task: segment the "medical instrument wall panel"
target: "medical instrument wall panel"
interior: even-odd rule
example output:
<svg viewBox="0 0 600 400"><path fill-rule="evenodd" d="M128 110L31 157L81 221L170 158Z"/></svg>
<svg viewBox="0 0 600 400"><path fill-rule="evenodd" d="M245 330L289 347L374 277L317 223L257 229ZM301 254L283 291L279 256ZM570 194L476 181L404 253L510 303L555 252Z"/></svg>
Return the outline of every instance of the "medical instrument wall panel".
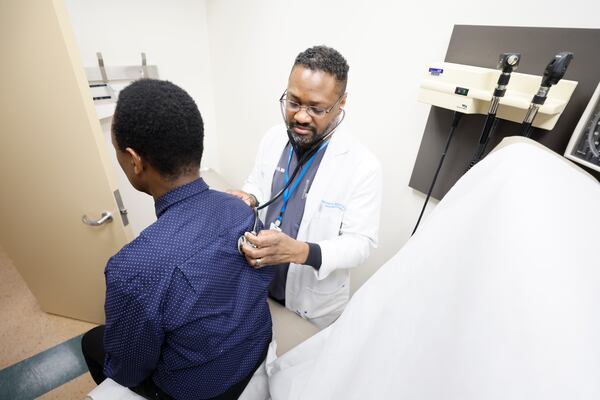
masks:
<svg viewBox="0 0 600 400"><path fill-rule="evenodd" d="M532 138L561 155L565 152L568 143L578 123L600 80L600 53L597 48L600 38L600 29L546 28L456 25L453 30L443 65L459 64L492 70L496 70L498 55L507 52L518 52L522 54L520 63L507 88L507 95L503 102L509 101L511 87L522 86L519 80L521 75L541 76L546 66L555 54L564 51L570 51L575 55L562 81L550 89L547 102L533 124L535 128ZM441 199L460 177L467 171L469 163L479 143L480 133L485 121L488 103L480 101L469 105L473 111L483 113L465 115L461 120L447 154L445 162L431 197ZM439 107L431 106L430 111L410 180L409 186L423 193L427 192L446 141L453 116L453 111ZM520 135L522 124L502 118L502 102L499 111L497 128L486 149L486 153L492 150L504 137ZM556 104L551 98L556 97L568 81L578 84L566 104ZM524 102L529 102L534 94L537 82L528 94L519 93ZM436 60L431 60L432 64L423 66L423 75L429 74ZM426 88L432 83L423 83L423 79L419 82L423 93L423 84ZM552 117L551 112L562 111L558 118ZM600 171L589 170L599 180ZM544 122L553 118L552 124L543 126ZM544 127L552 130L539 129Z"/></svg>
<svg viewBox="0 0 600 400"><path fill-rule="evenodd" d="M501 71L497 69L486 68L443 62L438 62L425 67L426 71L421 82L418 101L467 114L487 114L494 91ZM497 115L500 119L521 123L524 119L530 104L533 94L537 92L542 76L515 72L511 74L511 79L505 94L501 99ZM569 101L577 86L578 82L562 79L557 85L553 86L544 105L540 107L538 114L533 123L534 127L549 130L553 129Z"/></svg>

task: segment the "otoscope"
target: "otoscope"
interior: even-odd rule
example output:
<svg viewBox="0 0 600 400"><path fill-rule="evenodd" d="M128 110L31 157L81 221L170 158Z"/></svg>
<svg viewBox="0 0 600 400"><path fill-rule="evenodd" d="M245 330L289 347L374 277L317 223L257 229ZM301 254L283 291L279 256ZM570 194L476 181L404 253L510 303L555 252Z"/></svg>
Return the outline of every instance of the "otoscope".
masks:
<svg viewBox="0 0 600 400"><path fill-rule="evenodd" d="M504 53L499 56L497 68L502 70L494 92L484 127L480 138L478 151L475 154L467 169L468 170L480 160L489 139L495 128L496 114L500 98L504 96L506 90L506 86L509 82L511 73L517 68L521 57L520 53ZM426 208L440 171L454 133L463 114L457 111L455 111L447 141L439 162L420 214L412 233L411 236L416 232Z"/></svg>
<svg viewBox="0 0 600 400"><path fill-rule="evenodd" d="M488 113L479 141L479 146L467 169L469 169L477 163L482 157L488 142L494 131L496 126L496 115L500 99L505 95L506 89L513 71L516 70L521 58L521 53L504 53L500 55L497 68L502 70L492 97Z"/></svg>
<svg viewBox="0 0 600 400"><path fill-rule="evenodd" d="M536 95L533 98L524 120L521 132L521 136L530 137L533 131L532 123L541 107L545 102L550 88L561 80L565 74L568 67L574 56L573 52L561 52L554 56L554 57L546 67L541 84Z"/></svg>

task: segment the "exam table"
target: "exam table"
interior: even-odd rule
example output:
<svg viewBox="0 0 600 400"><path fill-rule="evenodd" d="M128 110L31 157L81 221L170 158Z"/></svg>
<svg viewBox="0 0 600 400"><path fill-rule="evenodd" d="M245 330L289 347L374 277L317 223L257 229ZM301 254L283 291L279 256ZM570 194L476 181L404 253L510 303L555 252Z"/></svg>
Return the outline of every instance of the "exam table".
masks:
<svg viewBox="0 0 600 400"><path fill-rule="evenodd" d="M530 140L511 137L461 178L424 222L414 236L355 293L341 317L332 325L267 365L272 400L318 399L443 399L447 400L516 399L600 399L600 313L600 260L598 253L600 218L600 184L590 175L565 159Z"/></svg>

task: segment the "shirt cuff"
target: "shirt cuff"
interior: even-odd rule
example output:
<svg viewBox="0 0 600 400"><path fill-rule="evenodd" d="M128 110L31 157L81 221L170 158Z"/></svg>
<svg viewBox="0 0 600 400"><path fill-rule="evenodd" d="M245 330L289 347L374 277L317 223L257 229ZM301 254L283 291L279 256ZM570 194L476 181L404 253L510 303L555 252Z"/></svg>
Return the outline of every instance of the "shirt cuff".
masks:
<svg viewBox="0 0 600 400"><path fill-rule="evenodd" d="M308 255L305 264L311 266L316 269L314 270L319 270L322 262L322 256L321 249L319 245L315 243L311 243L307 242L309 249Z"/></svg>

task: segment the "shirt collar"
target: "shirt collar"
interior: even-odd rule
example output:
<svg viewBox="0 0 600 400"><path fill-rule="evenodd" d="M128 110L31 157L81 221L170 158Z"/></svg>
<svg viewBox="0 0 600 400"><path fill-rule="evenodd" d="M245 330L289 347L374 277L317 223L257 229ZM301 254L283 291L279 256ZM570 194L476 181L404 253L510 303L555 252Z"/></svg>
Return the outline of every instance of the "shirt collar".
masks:
<svg viewBox="0 0 600 400"><path fill-rule="evenodd" d="M157 218L158 218L172 205L187 198L209 189L209 188L202 178L198 178L197 180L175 188L159 198L155 203L155 210Z"/></svg>

